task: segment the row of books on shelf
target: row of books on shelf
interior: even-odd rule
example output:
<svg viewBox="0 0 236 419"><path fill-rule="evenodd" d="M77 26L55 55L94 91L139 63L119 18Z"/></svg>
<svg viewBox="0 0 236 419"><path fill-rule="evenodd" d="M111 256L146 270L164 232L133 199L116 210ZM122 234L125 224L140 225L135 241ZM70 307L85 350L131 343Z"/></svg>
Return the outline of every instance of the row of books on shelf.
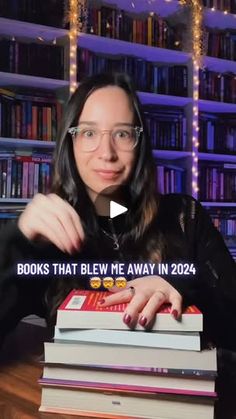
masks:
<svg viewBox="0 0 236 419"><path fill-rule="evenodd" d="M87 13L84 19L86 23L83 30L88 33L115 39L118 39L130 42L139 43L150 46L177 50L184 49L183 35L186 28L183 23L179 24L175 21L174 26L171 22L171 19L164 19L154 12L150 13L144 12L138 15L132 14L111 6L102 6L96 2L92 5L95 7L88 7ZM218 33L206 28L204 35L204 43L207 48L208 55L226 59L234 60L236 56L235 47L235 32L230 31Z"/></svg>
<svg viewBox="0 0 236 419"><path fill-rule="evenodd" d="M145 18L135 19L124 12L104 6L99 10L94 8L88 11L86 32L93 33L98 35L162 48L175 49L180 49L182 44L181 36L182 36L184 29L179 30L177 25L174 29L170 28L166 21L159 16L154 14ZM13 40L1 38L0 43L0 49L2 58L0 66L1 70L15 73L30 74L46 77L63 78L64 59L63 54L63 48L55 45L48 45L36 43L25 43ZM207 30L204 33L204 43L207 49L207 55L230 60L236 60L236 35L234 30L228 31L215 32ZM44 65L43 67L41 61L44 56Z"/></svg>
<svg viewBox="0 0 236 419"><path fill-rule="evenodd" d="M47 193L50 187L51 167L51 157L37 154L31 156L15 155L9 157L5 157L5 153L0 153L0 198L32 198L34 194L38 192ZM181 167L170 165L157 165L157 178L158 190L162 193L179 193L184 190L185 170Z"/></svg>
<svg viewBox="0 0 236 419"><path fill-rule="evenodd" d="M60 413L89 414L96 417L117 417L128 416L132 418L144 417L155 418L165 417L186 419L190 417L214 418L215 380L217 372L216 350L201 349L200 332L203 326L202 313L194 305L186 308L180 321L175 320L171 314L170 306L162 306L155 317L152 330L146 331L137 323L135 330L131 330L121 321L127 304L119 304L104 308L97 303L108 294L104 291L91 291L73 290L58 309L56 326L54 333L54 342L45 342L45 361L43 375L39 382L42 387L42 397L40 411Z"/></svg>
<svg viewBox="0 0 236 419"><path fill-rule="evenodd" d="M0 64L0 71L20 74L24 74L42 77L47 77L57 79L64 79L64 48L61 46L53 44L47 45L43 43L38 43L34 42L26 43L20 42L16 40L0 38L0 53L1 57Z"/></svg>
<svg viewBox="0 0 236 419"><path fill-rule="evenodd" d="M204 201L220 201L235 202L236 198L236 165L232 163L219 164L215 163L205 162L200 164L199 171L199 181L200 199Z"/></svg>
<svg viewBox="0 0 236 419"><path fill-rule="evenodd" d="M236 260L236 213L234 209L228 210L223 209L223 212L222 209L213 210L211 208L210 215L214 225L219 230L222 235L229 250L233 258Z"/></svg>
<svg viewBox="0 0 236 419"><path fill-rule="evenodd" d="M21 20L49 26L62 27L64 26L64 3L60 0L50 0L39 2L36 0L32 0L28 1L24 0L8 0L7 2L4 0L0 0L0 16L17 20Z"/></svg>
<svg viewBox="0 0 236 419"><path fill-rule="evenodd" d="M236 13L236 7L235 0L203 0L203 5L208 8L212 8L217 9L223 11L227 10L228 12L232 13Z"/></svg>
<svg viewBox="0 0 236 419"><path fill-rule="evenodd" d="M80 48L77 55L78 65L78 78L81 79L86 75L90 75L104 71L115 71L128 73L133 79L138 90L154 93L188 97L188 69L186 65L166 65L159 63L148 61L140 57L121 55L108 55L95 53L94 51ZM219 73L205 69L199 71L200 82L199 89L200 98L216 101L236 103L236 79L233 73Z"/></svg>
<svg viewBox="0 0 236 419"><path fill-rule="evenodd" d="M188 75L187 66L183 65L165 65L148 61L142 58L138 58L133 56L119 55L107 56L104 54L98 54L90 50L79 48L77 57L78 71L78 77L80 81L85 75L91 75L105 71L105 72L114 71L127 73L131 76L138 90L147 92L171 95L180 96L188 96Z"/></svg>
<svg viewBox="0 0 236 419"><path fill-rule="evenodd" d="M48 193L50 189L51 169L51 156L36 154L30 156L14 155L6 158L6 154L1 152L0 155L0 198L32 198L37 192Z"/></svg>
<svg viewBox="0 0 236 419"><path fill-rule="evenodd" d="M0 87L0 137L5 137L51 141L55 141L57 133L57 127L61 119L62 113L62 103L56 99L54 95L44 91L18 92ZM148 129L151 137L153 149L186 150L187 136L187 119L183 108L175 107L145 105L143 110ZM223 153L235 153L236 149L236 128L234 115L230 114L217 114L202 112L199 115L199 125L200 129L199 134L200 151Z"/></svg>
<svg viewBox="0 0 236 419"><path fill-rule="evenodd" d="M234 73L219 73L205 69L199 71L199 95L201 99L205 99L215 101L232 103L236 103L236 78Z"/></svg>
<svg viewBox="0 0 236 419"><path fill-rule="evenodd" d="M51 94L40 91L33 93L33 89L30 93L18 93L8 89L2 89L0 86L0 137L4 137L41 140L46 141L56 141L57 127L61 119L62 113L62 104Z"/></svg>
<svg viewBox="0 0 236 419"><path fill-rule="evenodd" d="M205 113L201 112L199 116L199 150L201 151L223 153L236 153L236 123L234 114L219 114Z"/></svg>
<svg viewBox="0 0 236 419"><path fill-rule="evenodd" d="M232 31L213 32L206 31L205 35L206 39L205 40L207 47L207 55L229 60L236 60L236 33Z"/></svg>
<svg viewBox="0 0 236 419"><path fill-rule="evenodd" d="M180 49L179 37L181 36L181 32L177 30L177 27L173 28L160 16L153 12L150 16L148 13L143 13L142 16L132 13L132 14L121 9L102 5L97 2L93 2L93 6L87 8L84 28L84 32L110 38L123 40L125 41L139 43L157 47L175 49Z"/></svg>
<svg viewBox="0 0 236 419"><path fill-rule="evenodd" d="M31 155L16 154L15 152L0 152L0 198L31 198L37 192L47 193L50 185L51 167L51 162L52 156L46 154L34 153ZM234 202L236 197L236 177L235 164L227 163L223 164L205 162L200 164L200 174L199 179L200 199L204 201L221 201ZM157 165L157 182L158 190L162 193L182 193L185 189L186 171L183 167L171 164L167 162L161 164L160 161Z"/></svg>
<svg viewBox="0 0 236 419"><path fill-rule="evenodd" d="M40 3L36 0L27 1L23 0L8 0L7 3L3 0L0 0L0 16L1 16L13 19L22 20L39 24L43 24L49 26L61 27L65 27L65 22L66 24L64 5L60 0L49 0L46 2L40 2ZM203 5L209 8L213 8L224 11L226 10L232 13L236 13L236 6L234 0L203 0ZM89 4L94 7L94 1L89 0ZM85 19L86 15L84 14L83 18ZM93 8L91 6L90 10Z"/></svg>
<svg viewBox="0 0 236 419"><path fill-rule="evenodd" d="M169 164L162 165L158 164L156 169L157 173L157 188L160 193L184 193L185 189L185 185L186 173L185 169L181 167Z"/></svg>
<svg viewBox="0 0 236 419"><path fill-rule="evenodd" d="M145 119L150 136L152 144L153 149L185 150L187 143L187 119L182 108L173 107L151 106L145 106L143 109Z"/></svg>
<svg viewBox="0 0 236 419"><path fill-rule="evenodd" d="M215 215L211 214L212 222L213 220L214 225L218 228L222 235L227 236L236 236L236 214L234 214L227 216L230 218L225 218L226 216L225 214L223 219L219 215Z"/></svg>

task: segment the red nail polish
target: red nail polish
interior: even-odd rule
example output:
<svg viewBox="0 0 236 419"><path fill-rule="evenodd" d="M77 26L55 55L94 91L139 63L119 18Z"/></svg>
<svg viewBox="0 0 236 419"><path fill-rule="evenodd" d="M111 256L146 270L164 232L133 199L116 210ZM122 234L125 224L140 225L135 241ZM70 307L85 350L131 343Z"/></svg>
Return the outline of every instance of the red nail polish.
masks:
<svg viewBox="0 0 236 419"><path fill-rule="evenodd" d="M128 325L129 324L131 320L131 316L130 315L126 313L123 318L123 322Z"/></svg>
<svg viewBox="0 0 236 419"><path fill-rule="evenodd" d="M98 300L99 305L100 304L104 304L105 303L105 299L104 298L100 300Z"/></svg>
<svg viewBox="0 0 236 419"><path fill-rule="evenodd" d="M176 319L178 318L178 312L176 309L171 312L172 316Z"/></svg>
<svg viewBox="0 0 236 419"><path fill-rule="evenodd" d="M139 321L139 324L144 327L145 326L147 322L147 318L143 316L142 316Z"/></svg>

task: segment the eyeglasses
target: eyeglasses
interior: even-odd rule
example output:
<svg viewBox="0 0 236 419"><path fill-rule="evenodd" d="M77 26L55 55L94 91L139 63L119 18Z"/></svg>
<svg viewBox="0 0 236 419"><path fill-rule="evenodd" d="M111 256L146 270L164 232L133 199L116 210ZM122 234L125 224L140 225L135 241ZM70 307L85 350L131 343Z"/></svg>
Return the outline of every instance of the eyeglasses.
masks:
<svg viewBox="0 0 236 419"><path fill-rule="evenodd" d="M101 130L97 128L91 127L86 127L84 128L79 126L77 127L72 127L68 129L68 133L70 133L73 139L79 142L81 146L82 151L88 152L94 151L99 147L101 140L103 134L108 133L110 134L115 148L121 151L130 151L134 149L137 145L141 134L143 132L143 128L139 127L117 127L111 130Z"/></svg>

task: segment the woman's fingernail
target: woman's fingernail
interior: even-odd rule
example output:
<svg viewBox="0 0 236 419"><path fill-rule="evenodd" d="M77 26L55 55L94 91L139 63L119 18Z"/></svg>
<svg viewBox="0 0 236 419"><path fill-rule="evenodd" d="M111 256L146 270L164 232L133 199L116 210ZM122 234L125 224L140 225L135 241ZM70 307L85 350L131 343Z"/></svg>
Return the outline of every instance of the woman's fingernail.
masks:
<svg viewBox="0 0 236 419"><path fill-rule="evenodd" d="M172 316L176 319L178 318L178 312L176 309L171 312Z"/></svg>
<svg viewBox="0 0 236 419"><path fill-rule="evenodd" d="M123 318L123 322L128 325L131 321L131 316L130 315L126 313Z"/></svg>
<svg viewBox="0 0 236 419"><path fill-rule="evenodd" d="M144 327L145 326L147 322L147 318L143 316L142 316L139 321L139 324Z"/></svg>
<svg viewBox="0 0 236 419"><path fill-rule="evenodd" d="M98 300L99 305L100 304L104 304L105 303L105 299L100 299L102 300Z"/></svg>

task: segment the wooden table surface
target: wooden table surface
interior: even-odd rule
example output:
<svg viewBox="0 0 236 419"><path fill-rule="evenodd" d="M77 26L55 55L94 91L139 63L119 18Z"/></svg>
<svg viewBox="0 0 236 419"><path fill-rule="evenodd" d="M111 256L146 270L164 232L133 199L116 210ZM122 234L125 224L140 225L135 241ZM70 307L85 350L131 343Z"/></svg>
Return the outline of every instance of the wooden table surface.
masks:
<svg viewBox="0 0 236 419"><path fill-rule="evenodd" d="M30 419L34 418L49 419L57 418L62 419L73 419L77 416L48 413L44 413L38 412L41 399L41 388L37 381L41 376L43 367L40 362L43 358L43 342L50 339L51 333L48 329L30 324L20 323L16 330L9 336L1 349L0 356L0 419Z"/></svg>

